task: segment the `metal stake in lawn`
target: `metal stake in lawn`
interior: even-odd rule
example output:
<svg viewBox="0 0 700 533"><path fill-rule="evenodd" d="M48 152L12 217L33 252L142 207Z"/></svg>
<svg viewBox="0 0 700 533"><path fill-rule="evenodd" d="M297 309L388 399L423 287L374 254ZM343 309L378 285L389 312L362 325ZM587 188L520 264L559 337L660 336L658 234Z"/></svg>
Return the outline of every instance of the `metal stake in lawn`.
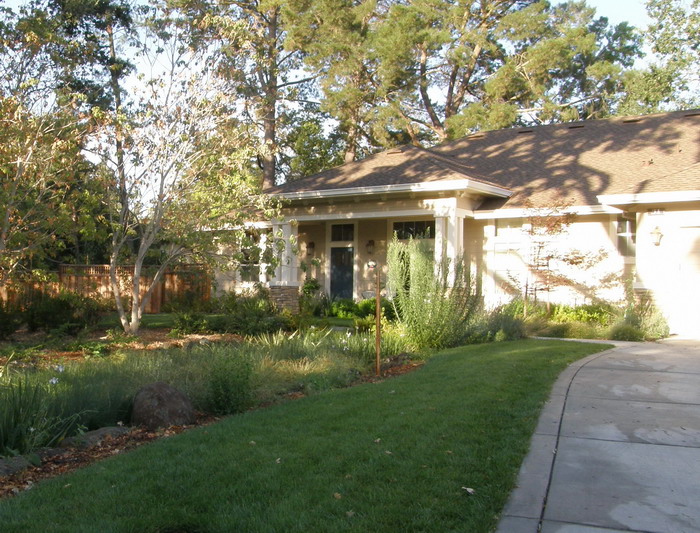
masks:
<svg viewBox="0 0 700 533"><path fill-rule="evenodd" d="M367 265L370 270L375 270L376 274L375 289L375 340L376 362L376 375L380 377L380 358L381 336L381 312L380 289L380 278L381 270L378 266L376 261L370 260Z"/></svg>

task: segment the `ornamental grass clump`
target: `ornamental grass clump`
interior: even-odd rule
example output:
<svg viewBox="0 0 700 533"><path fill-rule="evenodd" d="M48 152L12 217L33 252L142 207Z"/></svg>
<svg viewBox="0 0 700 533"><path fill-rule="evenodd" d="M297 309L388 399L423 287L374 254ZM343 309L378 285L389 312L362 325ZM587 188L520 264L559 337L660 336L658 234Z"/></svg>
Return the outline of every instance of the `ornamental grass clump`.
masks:
<svg viewBox="0 0 700 533"><path fill-rule="evenodd" d="M468 336L468 325L481 305L481 298L468 268L461 259L452 261L443 254L443 259L438 263L434 262L433 254L421 240L411 240L404 242L394 239L388 249L388 279L389 289L393 293L397 317L405 330L409 340L418 350L430 350L446 348L458 345Z"/></svg>
<svg viewBox="0 0 700 533"><path fill-rule="evenodd" d="M11 381L6 376L0 384L0 440L0 456L14 456L30 452L41 447L54 445L64 438L70 431L75 429L80 413L63 416L57 408L52 389L58 385L60 378L54 377L45 383L35 382L26 377L19 377Z"/></svg>

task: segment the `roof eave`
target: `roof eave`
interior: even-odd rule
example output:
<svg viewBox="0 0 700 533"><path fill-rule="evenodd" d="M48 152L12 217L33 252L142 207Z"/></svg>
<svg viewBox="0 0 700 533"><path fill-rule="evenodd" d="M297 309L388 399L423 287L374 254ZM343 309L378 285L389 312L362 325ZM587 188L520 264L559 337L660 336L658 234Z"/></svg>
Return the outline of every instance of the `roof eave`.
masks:
<svg viewBox="0 0 700 533"><path fill-rule="evenodd" d="M598 201L604 205L624 205L647 204L670 203L700 201L700 190L690 190L688 191L653 192L643 193L635 193L600 195L597 196Z"/></svg>
<svg viewBox="0 0 700 533"><path fill-rule="evenodd" d="M411 192L436 192L465 191L503 198L508 198L513 194L512 190L468 179L457 180L388 185L361 187L353 187L312 191L303 191L277 194L277 196L289 200L296 200L330 198L357 196L366 196L382 194L393 194Z"/></svg>

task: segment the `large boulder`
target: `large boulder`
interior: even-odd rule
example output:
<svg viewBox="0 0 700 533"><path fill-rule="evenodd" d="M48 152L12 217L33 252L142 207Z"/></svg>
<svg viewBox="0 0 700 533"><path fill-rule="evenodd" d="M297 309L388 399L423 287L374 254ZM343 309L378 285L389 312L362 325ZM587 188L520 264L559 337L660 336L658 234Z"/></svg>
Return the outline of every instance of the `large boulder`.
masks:
<svg viewBox="0 0 700 533"><path fill-rule="evenodd" d="M162 427L193 424L196 420L195 412L191 402L185 394L164 382L157 382L144 387L137 392L134 398L131 420L131 424L143 426L151 430Z"/></svg>

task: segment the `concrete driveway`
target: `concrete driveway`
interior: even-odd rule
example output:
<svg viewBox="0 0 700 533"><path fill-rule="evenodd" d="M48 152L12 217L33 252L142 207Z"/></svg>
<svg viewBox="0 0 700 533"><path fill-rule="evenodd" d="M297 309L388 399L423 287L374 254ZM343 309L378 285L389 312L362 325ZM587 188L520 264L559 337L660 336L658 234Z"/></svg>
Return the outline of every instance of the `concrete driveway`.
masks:
<svg viewBox="0 0 700 533"><path fill-rule="evenodd" d="M567 368L559 378L543 411L527 457L521 469L517 484L504 511L497 532L502 533L596 533L616 532L679 533L700 531L700 340L667 340L657 343L614 343L616 348L584 359Z"/></svg>

